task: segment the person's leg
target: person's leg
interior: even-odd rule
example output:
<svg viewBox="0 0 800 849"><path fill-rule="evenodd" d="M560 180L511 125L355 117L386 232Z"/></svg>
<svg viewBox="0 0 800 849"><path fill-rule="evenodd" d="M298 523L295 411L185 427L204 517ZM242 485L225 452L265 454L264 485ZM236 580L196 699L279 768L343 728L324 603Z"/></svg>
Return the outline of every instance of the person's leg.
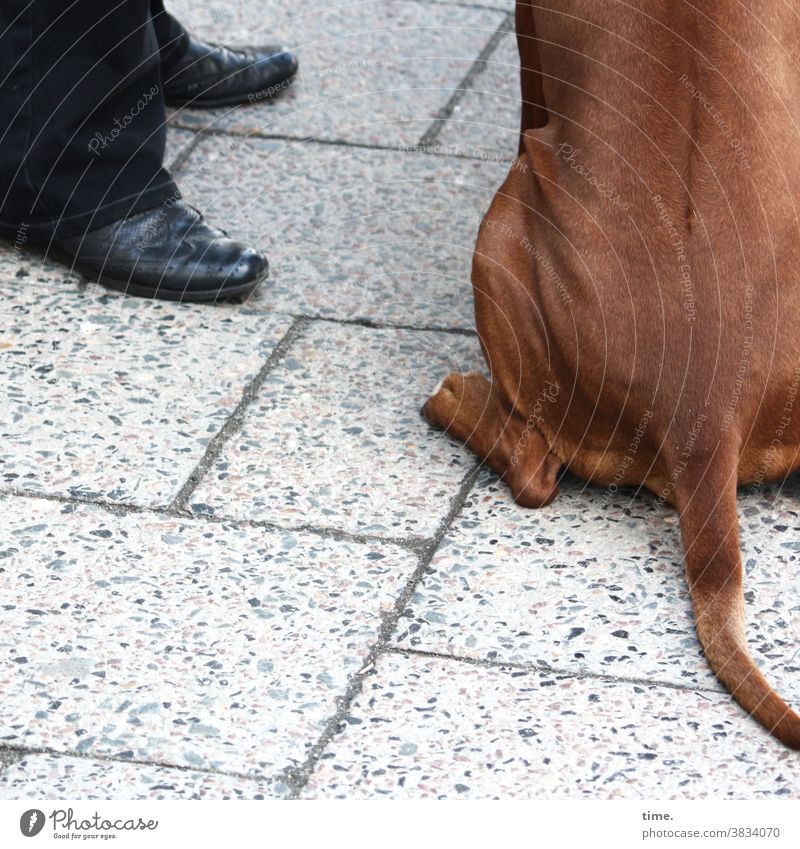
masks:
<svg viewBox="0 0 800 849"><path fill-rule="evenodd" d="M165 113L160 71L162 51L180 50L186 34L160 7L157 23L152 19L150 0L3 0L0 12L0 232L12 236L24 224L29 241L43 242L76 235L160 204L179 192L162 165L165 143Z"/></svg>
<svg viewBox="0 0 800 849"><path fill-rule="evenodd" d="M190 42L190 36L184 28L165 8L162 0L151 0L150 11L154 26L156 36L160 49L162 65L176 61L188 50Z"/></svg>
<svg viewBox="0 0 800 849"><path fill-rule="evenodd" d="M158 0L2 0L0 20L0 236L48 244L48 254L106 286L140 296L209 302L250 292L266 275L269 263L263 253L209 225L198 211L185 204L162 162L165 145L165 102L206 106L223 102L254 102L251 93L278 90L298 69L294 55L280 48L238 51L192 39Z"/></svg>

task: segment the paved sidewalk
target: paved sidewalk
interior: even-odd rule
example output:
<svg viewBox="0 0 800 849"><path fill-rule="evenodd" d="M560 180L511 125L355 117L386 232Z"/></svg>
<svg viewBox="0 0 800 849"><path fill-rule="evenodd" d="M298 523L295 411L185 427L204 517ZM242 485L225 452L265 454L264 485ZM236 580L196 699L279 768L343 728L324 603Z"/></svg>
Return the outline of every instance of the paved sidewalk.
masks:
<svg viewBox="0 0 800 849"><path fill-rule="evenodd" d="M744 715L709 673L695 639L675 516L645 496L614 495L567 479L556 502L537 512L516 507L502 484L459 444L427 428L417 411L447 370L483 368L473 324L469 269L476 228L515 151L518 101L512 3L508 1L371 0L331 6L312 0L297 15L279 0L173 1L170 7L204 37L248 44L278 36L301 53L302 75L277 101L230 110L178 112L171 117L169 161L186 197L213 221L267 249L272 277L247 303L204 306L153 303L111 294L21 252L0 256L0 457L0 610L0 798L485 798L797 798L800 762ZM740 496L750 648L783 697L800 704L800 484Z"/></svg>

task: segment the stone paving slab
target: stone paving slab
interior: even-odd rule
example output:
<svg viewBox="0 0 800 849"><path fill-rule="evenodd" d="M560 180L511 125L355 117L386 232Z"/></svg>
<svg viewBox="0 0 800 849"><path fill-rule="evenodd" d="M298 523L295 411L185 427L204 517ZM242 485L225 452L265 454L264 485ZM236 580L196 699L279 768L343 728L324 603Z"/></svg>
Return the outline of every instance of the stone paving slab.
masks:
<svg viewBox="0 0 800 849"><path fill-rule="evenodd" d="M252 307L342 319L359 319L425 327L471 328L474 324L470 270L478 225L507 169L502 164L432 156L421 153L373 151L310 143L294 143L225 137L202 142L191 156L178 180L188 201L205 210L211 220L266 250L271 260L270 277L247 302Z"/></svg>
<svg viewBox="0 0 800 849"><path fill-rule="evenodd" d="M39 249L31 250L24 246L15 249L12 244L4 243L0 248L0 282L3 286L16 285L27 296L43 287L56 286L60 288L86 286L78 272L73 271L67 266L46 260ZM1 318L0 328L5 327L5 320ZM0 317L2 317L2 307L0 307Z"/></svg>
<svg viewBox="0 0 800 849"><path fill-rule="evenodd" d="M4 402L0 415L2 487L149 505L169 503L202 457L207 445L239 403L246 384L259 369L292 323L288 317L245 315L201 306L179 305L101 294L97 287L32 285L27 278L0 284L0 389Z"/></svg>
<svg viewBox="0 0 800 849"><path fill-rule="evenodd" d="M271 101L261 92L253 92L255 104L209 111L183 109L171 118L174 123L195 128L212 126L217 129L386 145L413 144L422 136L459 85L475 59L507 15L497 9L434 4L423 0L379 0L331 5L317 2L306 5L295 15L279 0L249 0L198 9L188 0L171 4L170 9L199 35L207 40L254 44L283 42L298 53L302 69L296 80Z"/></svg>
<svg viewBox="0 0 800 849"><path fill-rule="evenodd" d="M520 100L519 59L514 32L504 35L497 47L488 58L482 70L471 81L468 91L456 106L450 118L444 126L436 142L442 151L482 157L513 160L517 153L520 121Z"/></svg>
<svg viewBox="0 0 800 849"><path fill-rule="evenodd" d="M489 471L483 473L447 538L442 543L400 623L397 642L400 646L468 657L662 681L693 687L714 688L719 686L701 654L681 562L682 551L676 514L667 508L656 509L653 497L616 494L569 478L552 504L537 511L515 506L506 487ZM800 528L796 505L799 485L795 484L778 498L773 489L739 498L746 575L748 636L753 655L773 685L790 702L800 702L800 658L800 566L795 539Z"/></svg>
<svg viewBox="0 0 800 849"><path fill-rule="evenodd" d="M187 800L212 799L221 800L282 798L287 788L280 782L267 782L220 774L117 761L97 761L86 758L68 757L41 754L28 756L0 774L0 800L28 799L49 800Z"/></svg>
<svg viewBox="0 0 800 849"><path fill-rule="evenodd" d="M428 426L418 412L436 384L449 370L469 370L481 363L477 339L453 334L397 330L383 330L321 322L309 326L295 341L286 359L270 374L251 405L241 431L227 443L217 463L208 472L191 499L190 508L198 515L210 514L296 525L310 524L384 536L432 537L475 458L461 445Z"/></svg>
<svg viewBox="0 0 800 849"><path fill-rule="evenodd" d="M188 147L196 137L196 133L188 130L172 127L168 127L166 148L165 152L164 161L165 166L171 171L177 157L186 155Z"/></svg>
<svg viewBox="0 0 800 849"><path fill-rule="evenodd" d="M304 794L309 798L390 798L619 799L738 799L797 798L800 779L800 761L745 715L727 695L550 675L504 668L483 668L445 659L391 655L382 657L374 674L368 675L345 732L332 742Z"/></svg>
<svg viewBox="0 0 800 849"><path fill-rule="evenodd" d="M19 748L45 748L68 754L124 758L269 777L303 760L377 636L381 615L390 608L416 566L416 557L395 546L337 541L325 537L140 514L115 514L95 508L33 499L8 498L0 501L0 525L4 626L0 641L4 662L0 667L0 743Z"/></svg>

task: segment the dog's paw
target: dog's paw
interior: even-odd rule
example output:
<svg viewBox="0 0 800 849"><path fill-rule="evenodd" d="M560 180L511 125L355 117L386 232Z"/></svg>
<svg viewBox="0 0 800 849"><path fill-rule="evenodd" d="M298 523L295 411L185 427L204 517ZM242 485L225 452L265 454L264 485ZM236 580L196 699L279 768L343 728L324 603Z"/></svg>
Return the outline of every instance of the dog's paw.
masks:
<svg viewBox="0 0 800 849"><path fill-rule="evenodd" d="M463 386L464 374L455 372L449 374L438 383L433 392L421 409L421 415L431 424L438 427L446 428L454 417L458 407L459 399L463 394Z"/></svg>

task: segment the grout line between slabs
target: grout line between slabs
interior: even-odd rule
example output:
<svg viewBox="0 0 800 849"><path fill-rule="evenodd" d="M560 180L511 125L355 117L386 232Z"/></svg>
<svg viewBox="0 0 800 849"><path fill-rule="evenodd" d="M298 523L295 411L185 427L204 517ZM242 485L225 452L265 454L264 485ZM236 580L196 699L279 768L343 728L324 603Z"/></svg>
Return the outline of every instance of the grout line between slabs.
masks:
<svg viewBox="0 0 800 849"><path fill-rule="evenodd" d="M242 527L254 527L277 531L304 532L338 540L361 543L394 545L416 553L430 542L431 537L417 536L398 537L349 531L333 527L307 524L296 525L253 519L241 519L231 516L192 512L188 507L188 501L196 490L208 469L215 463L227 442L240 430L247 412L257 393L271 372L282 360L305 328L315 323L330 323L345 326L357 326L373 329L441 333L471 337L478 336L477 331L463 328L445 328L398 325L363 319L340 319L296 314L291 325L252 380L245 386L239 403L209 443L203 455L171 502L164 507L112 501L106 499L67 494L35 491L17 487L0 487L0 497L44 500L78 506L92 506L110 513L125 514L147 514L164 518L184 518L189 520ZM261 310L247 310L254 314L260 314Z"/></svg>
<svg viewBox="0 0 800 849"><path fill-rule="evenodd" d="M185 510L189 500L199 485L205 474L219 457L225 444L241 429L247 410L269 374L283 359L294 342L308 324L307 320L301 318L295 320L255 376L244 389L240 402L221 428L209 443L203 456L166 510L167 515L179 515Z"/></svg>
<svg viewBox="0 0 800 849"><path fill-rule="evenodd" d="M127 758L100 753L80 752L69 750L61 750L50 747L7 747L0 744L0 778L7 769L27 756L36 755L48 755L59 758L74 758L94 762L130 764L163 768L183 772L206 775L231 777L253 782L268 783L278 783L282 778L281 773L257 775L230 770L221 770L178 764L168 761ZM12 753L17 756L10 761L4 761L3 755Z"/></svg>
<svg viewBox="0 0 800 849"><path fill-rule="evenodd" d="M7 769L20 761L28 754L28 750L13 748L7 748L0 746L0 779Z"/></svg>
<svg viewBox="0 0 800 849"><path fill-rule="evenodd" d="M513 30L514 22L512 12L506 12L500 24L476 58L457 87L453 92L447 102L438 112L431 124L419 140L419 147L423 148L433 145L459 103L470 89L475 78L485 70L487 60L494 52L505 35Z"/></svg>
<svg viewBox="0 0 800 849"><path fill-rule="evenodd" d="M202 141L202 134L195 132L192 138L184 144L171 162L167 164L168 169L172 177L179 174L196 149Z"/></svg>
<svg viewBox="0 0 800 849"><path fill-rule="evenodd" d="M472 337L478 337L478 329L456 327L408 325L382 322L377 320L363 318L343 319L332 317L304 315L300 316L309 322L320 322L331 323L343 326L354 326L372 329L381 329L403 331L442 333Z"/></svg>
<svg viewBox="0 0 800 849"><path fill-rule="evenodd" d="M723 697L730 695L715 687L685 685L667 681L629 676L621 676L584 670L571 670L545 666L538 664L496 660L489 660L449 654L440 652L405 648L401 646L386 646L384 654L397 654L409 657L420 657L464 664L490 669L513 669L521 671L541 673L578 680L596 680L611 683L628 684L642 686L651 686L695 693L708 693Z"/></svg>
<svg viewBox="0 0 800 849"><path fill-rule="evenodd" d="M160 518L181 518L199 523L220 524L240 528L261 528L268 530L295 533L310 533L322 537L337 540L365 544L377 543L396 546L416 553L428 542L429 538L420 536L398 537L353 532L331 527L306 524L302 525L283 525L265 520L243 519L221 515L195 514L187 509L176 512L169 512L167 507L155 507L83 498L52 493L41 493L13 488L0 489L0 498L5 497L51 501L76 506L89 506L114 514L145 514Z"/></svg>
<svg viewBox="0 0 800 849"><path fill-rule="evenodd" d="M415 553L427 543L429 538L420 536L396 537L377 534L366 534L329 527L325 525L283 525L263 519L238 519L233 516L219 516L206 513L193 513L187 509L176 512L168 513L166 507L153 507L137 504L127 504L115 501L107 501L49 492L30 492L23 489L8 488L0 490L0 498L26 498L43 501L54 501L60 504L68 504L78 507L95 507L108 513L146 514L161 519L187 519L199 524L226 525L236 528L262 528L268 531L286 531L290 533L307 533L344 542L367 543L379 543L387 545L394 545Z"/></svg>
<svg viewBox="0 0 800 849"><path fill-rule="evenodd" d="M209 126L199 127L177 119L169 124L172 129L194 133L194 138L187 143L173 162L180 160L179 168L183 168L201 142L217 137L231 139L273 141L281 141L289 143L315 144L332 147L343 147L352 149L426 156L443 159L457 159L488 163L512 164L515 157L515 150L504 153L498 152L490 156L469 153L456 149L448 150L428 144L424 146L419 142L412 144L395 144L391 145L352 141L344 139L328 139L317 136L298 136L280 133L271 133L258 130L243 132ZM170 169L174 173L172 165Z"/></svg>
<svg viewBox="0 0 800 849"><path fill-rule="evenodd" d="M514 31L514 12L500 8L468 3L438 3L438 5L450 5L484 9L502 14L502 21L484 46L444 105L437 112L431 123L416 145L395 144L391 145L315 136L302 136L276 132L272 133L260 130L242 132L215 126L211 123L201 126L189 121L182 120L180 110L172 115L168 122L168 127L194 133L194 137L180 150L171 169L177 172L184 166L202 140L218 136L230 138L256 139L317 144L380 151L414 153L443 158L455 158L486 162L486 157L457 151L448 152L433 149L433 144L463 97L471 90L473 81L485 70L486 63L505 35ZM500 158L512 161L515 155L510 153Z"/></svg>
<svg viewBox="0 0 800 849"><path fill-rule="evenodd" d="M379 627L377 640L368 653L361 668L349 681L344 695L338 699L337 710L327 722L320 736L301 765L297 767L289 767L284 770L284 781L290 788L289 798L296 799L303 791L315 769L320 758L333 738L342 732L345 720L350 711L353 701L361 692L365 678L374 666L377 659L384 651L411 596L426 573L435 554L467 499L483 466L482 462L477 462L466 475L451 502L448 512L439 525L435 534L419 552L418 564L391 609L382 619Z"/></svg>

